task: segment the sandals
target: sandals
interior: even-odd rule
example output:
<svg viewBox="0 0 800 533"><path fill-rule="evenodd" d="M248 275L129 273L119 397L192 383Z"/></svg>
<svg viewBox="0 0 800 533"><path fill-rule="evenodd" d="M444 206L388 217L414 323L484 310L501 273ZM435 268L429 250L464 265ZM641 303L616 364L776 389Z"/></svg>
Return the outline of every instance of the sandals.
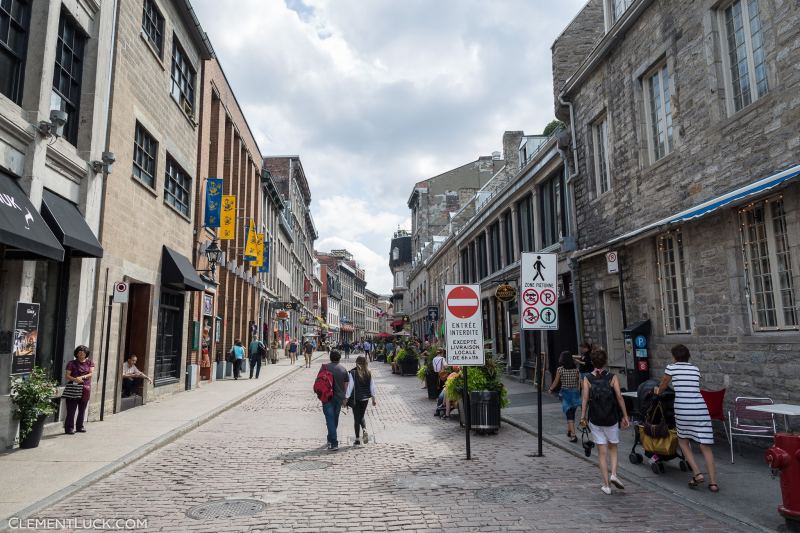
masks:
<svg viewBox="0 0 800 533"><path fill-rule="evenodd" d="M689 488L695 489L701 484L705 482L705 481L704 477L702 473L700 473L692 476L692 478L688 483Z"/></svg>
<svg viewBox="0 0 800 533"><path fill-rule="evenodd" d="M720 491L718 484L714 483L710 483L708 486L709 490L713 493L716 493Z"/></svg>

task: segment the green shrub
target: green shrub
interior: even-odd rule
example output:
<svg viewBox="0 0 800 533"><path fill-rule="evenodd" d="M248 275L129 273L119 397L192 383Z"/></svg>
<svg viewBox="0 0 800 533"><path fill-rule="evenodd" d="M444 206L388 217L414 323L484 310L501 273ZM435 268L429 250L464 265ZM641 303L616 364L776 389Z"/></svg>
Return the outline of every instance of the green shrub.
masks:
<svg viewBox="0 0 800 533"><path fill-rule="evenodd" d="M416 375L420 381L425 382L426 380L426 374L428 370L426 366L420 366L418 370Z"/></svg>
<svg viewBox="0 0 800 533"><path fill-rule="evenodd" d="M408 350L405 348L401 348L397 353L396 357L395 357L394 361L399 364L403 362L406 358L408 355Z"/></svg>
<svg viewBox="0 0 800 533"><path fill-rule="evenodd" d="M13 377L11 383L10 397L13 408L13 416L20 421L19 439L23 440L27 437L37 419L41 415L50 415L56 410L52 402L52 398L56 392L56 383L48 376L46 371L40 367L34 367L32 373L25 378Z"/></svg>

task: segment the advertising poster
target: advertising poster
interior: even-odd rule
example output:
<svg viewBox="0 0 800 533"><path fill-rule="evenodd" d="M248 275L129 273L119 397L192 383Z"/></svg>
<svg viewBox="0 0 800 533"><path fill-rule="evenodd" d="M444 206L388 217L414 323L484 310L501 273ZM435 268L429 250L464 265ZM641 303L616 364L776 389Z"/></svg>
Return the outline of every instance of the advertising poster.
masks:
<svg viewBox="0 0 800 533"><path fill-rule="evenodd" d="M14 343L12 355L12 374L17 374L30 373L33 368L35 360L38 336L39 320L39 312L40 304L36 303L31 303L17 302L14 329Z"/></svg>

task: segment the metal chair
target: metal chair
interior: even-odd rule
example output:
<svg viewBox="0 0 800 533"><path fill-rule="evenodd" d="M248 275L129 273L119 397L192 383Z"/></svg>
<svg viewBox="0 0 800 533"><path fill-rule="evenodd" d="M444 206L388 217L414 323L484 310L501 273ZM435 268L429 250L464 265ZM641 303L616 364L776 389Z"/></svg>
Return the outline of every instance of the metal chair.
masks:
<svg viewBox="0 0 800 533"><path fill-rule="evenodd" d="M701 390L700 392L707 406L711 420L722 422L726 439L729 439L728 429L724 409L724 400L726 389L716 390L718 391Z"/></svg>
<svg viewBox="0 0 800 533"><path fill-rule="evenodd" d="M734 435L754 437L757 438L773 438L777 430L774 415L775 414L750 410L749 407L775 404L771 398L746 397L736 397L733 414L728 410L729 436L731 454L731 463L734 463L733 440ZM760 422L767 421L769 425L759 424L747 424L742 421L751 421Z"/></svg>

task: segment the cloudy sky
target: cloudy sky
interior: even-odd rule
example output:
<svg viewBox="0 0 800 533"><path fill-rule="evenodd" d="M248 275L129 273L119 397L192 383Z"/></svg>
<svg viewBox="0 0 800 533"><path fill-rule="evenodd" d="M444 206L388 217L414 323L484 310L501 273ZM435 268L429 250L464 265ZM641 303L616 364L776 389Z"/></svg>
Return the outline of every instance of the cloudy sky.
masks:
<svg viewBox="0 0 800 533"><path fill-rule="evenodd" d="M550 45L586 0L193 0L193 5L212 42L264 155L300 154L311 187L313 216L320 233L317 250L347 247L366 270L369 289L383 294L391 291L391 276L388 266L389 240L397 227L411 227L406 202L415 183L501 149L501 136L506 129L538 134L553 117Z"/></svg>

